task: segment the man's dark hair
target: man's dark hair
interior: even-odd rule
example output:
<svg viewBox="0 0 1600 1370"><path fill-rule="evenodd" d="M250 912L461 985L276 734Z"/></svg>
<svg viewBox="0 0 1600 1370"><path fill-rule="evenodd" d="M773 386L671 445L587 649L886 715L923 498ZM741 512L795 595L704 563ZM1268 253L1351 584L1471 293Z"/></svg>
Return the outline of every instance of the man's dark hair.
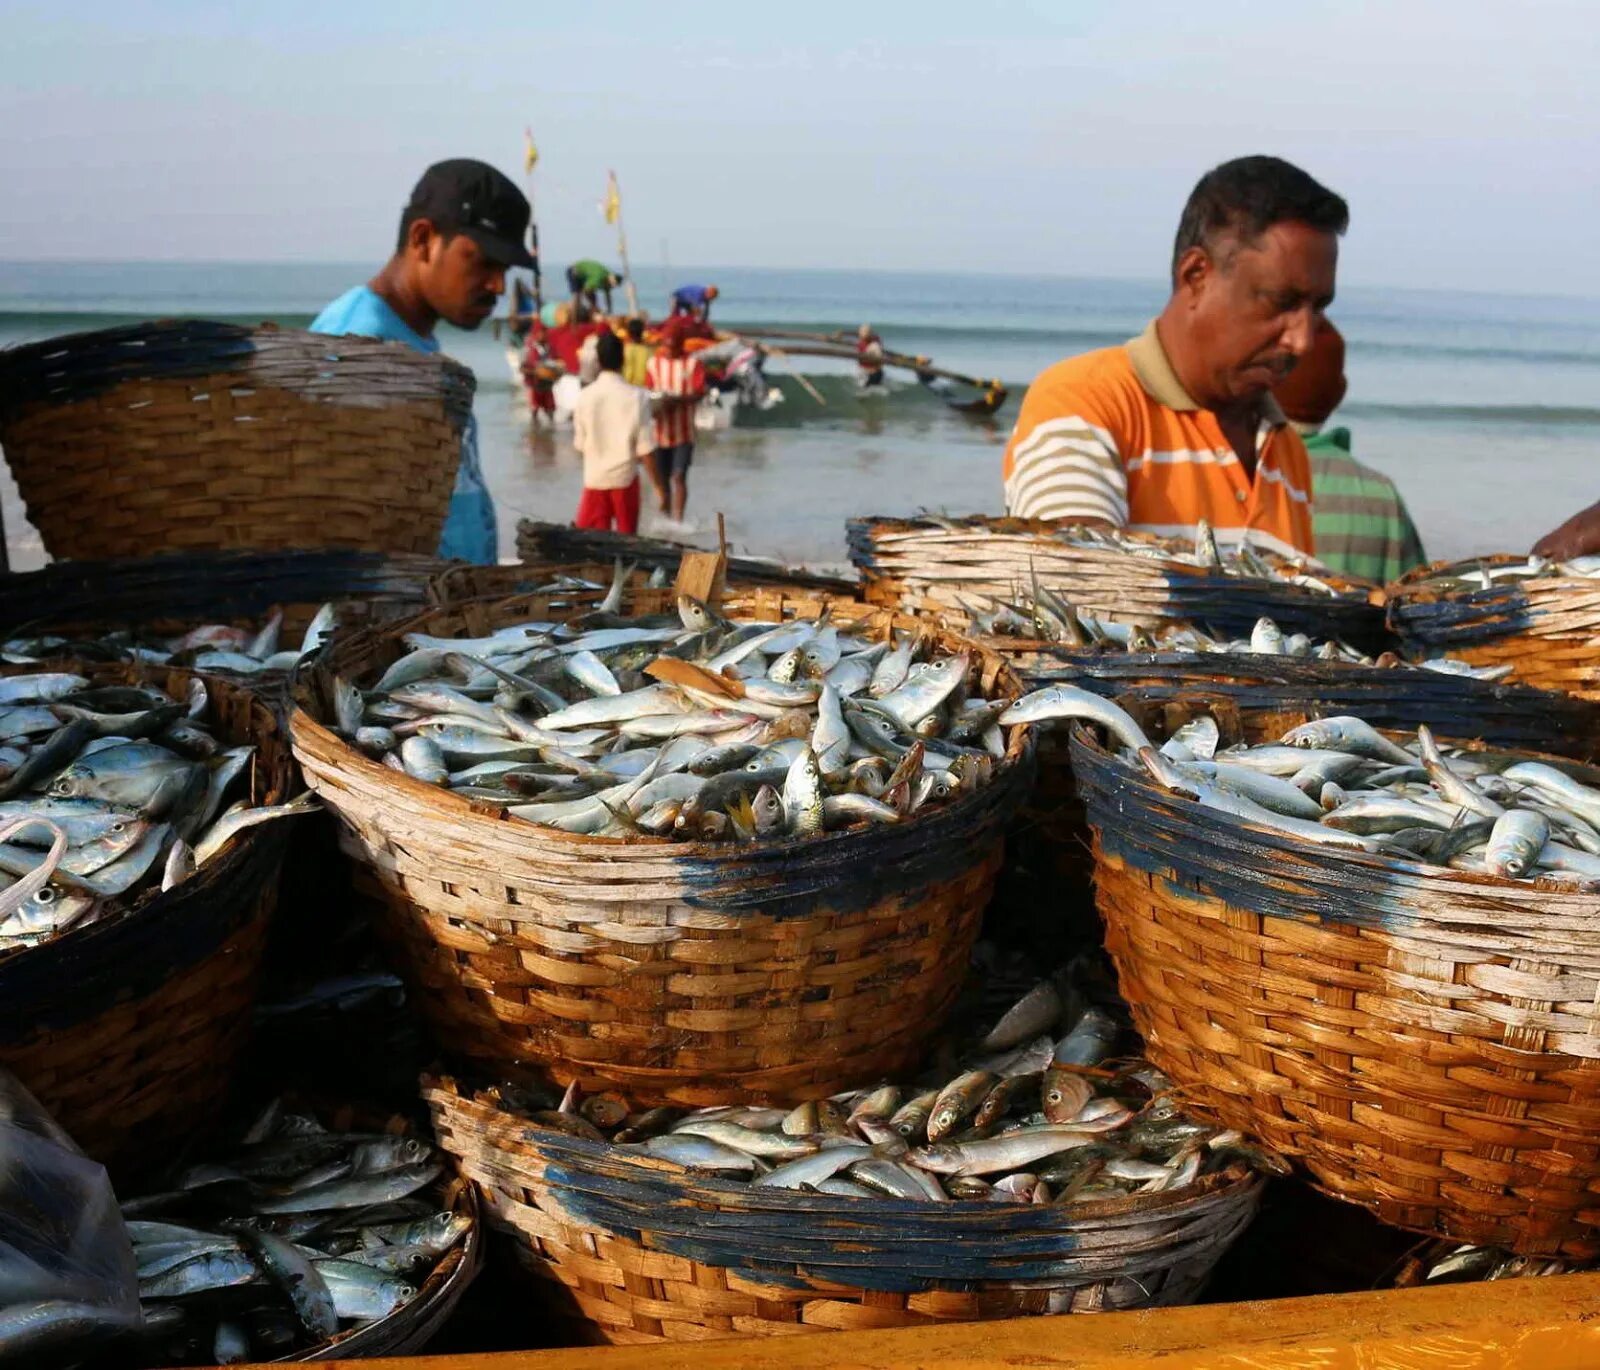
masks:
<svg viewBox="0 0 1600 1370"><path fill-rule="evenodd" d="M637 343L643 341L644 325L642 320L635 317L627 320L626 329L629 340Z"/></svg>
<svg viewBox="0 0 1600 1370"><path fill-rule="evenodd" d="M1196 245L1211 251L1218 235L1232 231L1242 244L1252 243L1274 224L1296 221L1325 232L1342 235L1348 227L1349 211L1344 199L1289 162L1272 156L1256 155L1225 162L1205 174L1192 191L1182 213L1175 240L1172 264L1175 283L1178 263L1185 252Z"/></svg>
<svg viewBox="0 0 1600 1370"><path fill-rule="evenodd" d="M608 329L598 335L596 342L596 357L601 370L618 371L623 365L624 349L622 341L615 333Z"/></svg>

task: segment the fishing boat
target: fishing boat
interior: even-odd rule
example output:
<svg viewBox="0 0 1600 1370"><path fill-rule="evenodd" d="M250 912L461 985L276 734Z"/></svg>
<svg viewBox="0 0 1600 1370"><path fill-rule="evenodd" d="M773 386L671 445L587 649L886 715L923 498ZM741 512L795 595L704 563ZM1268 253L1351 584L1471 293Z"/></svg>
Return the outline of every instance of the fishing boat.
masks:
<svg viewBox="0 0 1600 1370"><path fill-rule="evenodd" d="M909 370L917 381L954 411L982 416L995 414L1008 398L1008 389L997 379L982 379L937 366L926 356L882 350L879 359L884 368ZM797 356L820 357L855 364L859 361L855 336L845 331L821 333L776 329L740 327L737 334L760 345L770 353L780 357Z"/></svg>

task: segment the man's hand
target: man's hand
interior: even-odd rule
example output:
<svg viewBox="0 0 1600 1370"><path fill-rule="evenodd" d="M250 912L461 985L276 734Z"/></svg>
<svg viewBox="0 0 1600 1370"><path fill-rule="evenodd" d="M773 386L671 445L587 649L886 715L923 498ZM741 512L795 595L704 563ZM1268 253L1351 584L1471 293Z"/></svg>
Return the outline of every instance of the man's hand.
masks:
<svg viewBox="0 0 1600 1370"><path fill-rule="evenodd" d="M1568 560L1600 551L1600 500L1574 515L1556 529L1539 540L1532 549L1534 554L1553 560Z"/></svg>

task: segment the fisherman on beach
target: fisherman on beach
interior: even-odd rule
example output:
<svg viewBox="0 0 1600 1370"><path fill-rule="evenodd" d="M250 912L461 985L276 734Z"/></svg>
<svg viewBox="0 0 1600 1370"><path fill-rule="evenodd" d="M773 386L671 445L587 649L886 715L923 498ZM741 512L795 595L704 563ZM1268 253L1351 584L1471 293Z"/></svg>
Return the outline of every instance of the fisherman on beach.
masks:
<svg viewBox="0 0 1600 1370"><path fill-rule="evenodd" d="M599 375L580 394L574 412L574 445L583 462L583 488L574 526L632 534L637 532L640 508L639 462L648 458L654 447L653 426L644 392L628 384L621 375L625 348L617 334L608 331L598 336L595 347Z"/></svg>
<svg viewBox="0 0 1600 1370"><path fill-rule="evenodd" d="M695 408L706 393L705 369L699 360L686 354L682 333L664 329L662 343L647 365L647 381L654 413L654 449L650 469L661 513L680 526L683 522L687 496L687 477L694 453Z"/></svg>
<svg viewBox="0 0 1600 1370"><path fill-rule="evenodd" d="M676 288L671 297L671 319L684 318L708 325L711 306L718 296L718 288L714 285L687 284Z"/></svg>
<svg viewBox="0 0 1600 1370"><path fill-rule="evenodd" d="M623 282L621 274L592 259L583 259L568 266L566 276L575 312L585 307L591 315L600 312L599 296L604 295L604 311L608 316L612 310L612 291Z"/></svg>
<svg viewBox="0 0 1600 1370"><path fill-rule="evenodd" d="M882 341L870 324L862 323L859 327L856 347L858 368L857 379L858 388L865 389L883 386L885 381L884 352Z"/></svg>
<svg viewBox="0 0 1600 1370"><path fill-rule="evenodd" d="M402 342L427 354L441 350L433 330L440 319L470 331L488 319L505 289L508 268L532 268L533 258L524 244L531 215L529 202L510 180L485 162L459 158L430 166L416 185L402 215L397 250L367 285L353 287L324 308L311 325L311 332L378 337ZM497 530L493 504L479 465L476 419L470 416L463 434L460 465L438 554L479 564L497 562Z"/></svg>
<svg viewBox="0 0 1600 1370"><path fill-rule="evenodd" d="M1222 544L1250 543L1285 554L1314 553L1311 470L1305 446L1269 393L1310 349L1318 322L1334 295L1338 239L1348 225L1345 201L1298 168L1275 157L1252 156L1225 163L1201 177L1182 213L1172 259L1172 293L1162 313L1136 340L1054 364L1031 385L1006 451L1003 467L1007 512L1020 517L1105 524L1165 536L1190 537L1204 518Z"/></svg>
<svg viewBox="0 0 1600 1370"><path fill-rule="evenodd" d="M1426 561L1422 541L1397 486L1389 477L1354 458L1349 427L1329 427L1327 422L1345 396L1344 340L1332 322L1324 318L1314 335L1311 350L1273 391L1273 398L1304 441L1310 462L1313 492L1313 526L1318 560L1334 571L1385 584Z"/></svg>

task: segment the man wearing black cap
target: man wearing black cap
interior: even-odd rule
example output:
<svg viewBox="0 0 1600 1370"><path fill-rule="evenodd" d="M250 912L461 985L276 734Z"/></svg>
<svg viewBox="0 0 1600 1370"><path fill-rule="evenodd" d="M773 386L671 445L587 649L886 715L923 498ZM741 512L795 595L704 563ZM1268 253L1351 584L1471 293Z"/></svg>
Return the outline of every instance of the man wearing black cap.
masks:
<svg viewBox="0 0 1600 1370"><path fill-rule="evenodd" d="M312 331L342 335L355 334L397 340L426 353L440 350L433 331L440 318L462 329L475 329L492 313L510 267L531 268L534 260L524 244L531 215L529 202L510 180L484 162L456 158L430 166L415 187L402 216L397 247L392 257L366 285L354 287L329 304L311 325ZM487 565L498 560L494 508L478 462L476 419L472 419L463 436L461 461L439 555Z"/></svg>

